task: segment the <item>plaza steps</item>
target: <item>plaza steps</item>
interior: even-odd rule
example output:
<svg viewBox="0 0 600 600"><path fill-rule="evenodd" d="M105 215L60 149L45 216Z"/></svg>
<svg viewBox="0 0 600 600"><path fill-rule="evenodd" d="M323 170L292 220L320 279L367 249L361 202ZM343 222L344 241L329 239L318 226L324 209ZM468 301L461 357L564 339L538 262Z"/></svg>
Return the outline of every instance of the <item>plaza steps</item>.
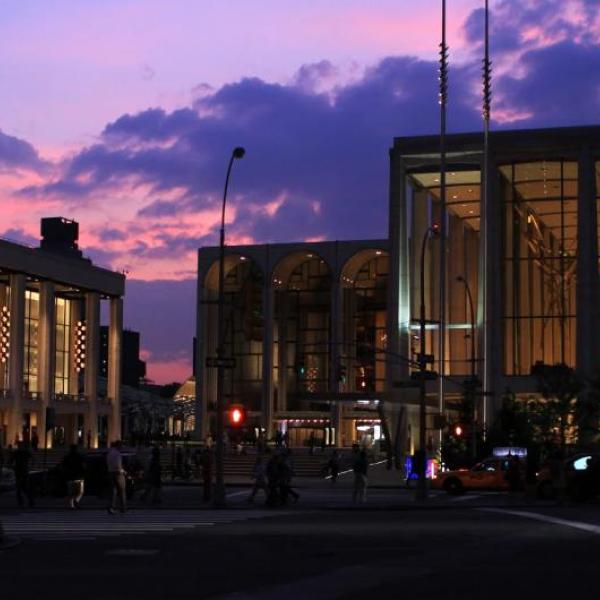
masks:
<svg viewBox="0 0 600 600"><path fill-rule="evenodd" d="M329 452L312 455L301 449L293 453L294 468L296 477L319 477L330 455ZM257 454L253 453L238 455L226 454L224 469L225 476L236 477L250 477ZM161 448L161 463L166 476L171 474L174 461L174 454L171 446ZM67 451L67 449L51 449L47 451L45 463L47 469L53 468L61 462ZM36 450L33 454L32 470L42 470L44 463L44 454L42 450Z"/></svg>

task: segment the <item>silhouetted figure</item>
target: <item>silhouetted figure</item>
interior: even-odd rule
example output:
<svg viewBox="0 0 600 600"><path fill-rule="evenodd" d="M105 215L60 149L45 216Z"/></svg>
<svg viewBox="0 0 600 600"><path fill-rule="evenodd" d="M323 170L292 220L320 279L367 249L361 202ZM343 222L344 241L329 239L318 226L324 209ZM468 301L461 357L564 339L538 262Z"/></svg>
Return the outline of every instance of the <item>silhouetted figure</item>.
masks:
<svg viewBox="0 0 600 600"><path fill-rule="evenodd" d="M32 454L24 442L19 442L17 448L12 454L11 460L15 475L16 483L16 488L17 502L20 507L24 506L24 495L27 499L30 507L34 507L34 500L33 491L31 487L29 477L30 465L32 458Z"/></svg>
<svg viewBox="0 0 600 600"><path fill-rule="evenodd" d="M206 503L210 502L212 491L212 451L207 448L202 453L201 461L202 473L203 494L202 501Z"/></svg>
<svg viewBox="0 0 600 600"><path fill-rule="evenodd" d="M111 502L108 511L110 515L116 512L117 499L119 504L119 508L122 513L126 512L127 508L126 503L126 473L123 468L120 441L114 441L106 457L111 493Z"/></svg>
<svg viewBox="0 0 600 600"><path fill-rule="evenodd" d="M549 462L549 467L552 481L552 485L554 496L558 504L563 504L566 497L566 476L565 467L562 455L559 451L556 451Z"/></svg>
<svg viewBox="0 0 600 600"><path fill-rule="evenodd" d="M91 430L88 429L87 434L87 448L90 449L92 444L91 439L92 437Z"/></svg>
<svg viewBox="0 0 600 600"><path fill-rule="evenodd" d="M366 502L366 496L368 481L367 477L368 469L368 461L366 452L364 449L355 453L353 464L354 481L353 490L353 501L356 502L358 500L362 502Z"/></svg>
<svg viewBox="0 0 600 600"><path fill-rule="evenodd" d="M250 495L247 502L252 503L258 491L263 490L266 499L268 496L267 473L266 465L262 456L257 456L253 469L252 477L254 484Z"/></svg>
<svg viewBox="0 0 600 600"><path fill-rule="evenodd" d="M31 440L31 444L33 451L37 451L39 446L39 437L36 430L34 430L32 434Z"/></svg>
<svg viewBox="0 0 600 600"><path fill-rule="evenodd" d="M141 498L143 500L150 499L151 504L156 504L161 502L162 478L162 468L160 460L160 451L158 447L153 447L150 460L145 478L145 488Z"/></svg>
<svg viewBox="0 0 600 600"><path fill-rule="evenodd" d="M67 498L71 509L79 509L81 499L84 494L85 463L82 455L79 453L77 445L73 444L68 452L63 459L61 464L61 468L67 484Z"/></svg>
<svg viewBox="0 0 600 600"><path fill-rule="evenodd" d="M299 499L299 495L292 487L292 479L294 474L294 470L292 454L289 448L285 453L280 456L278 461L279 469L278 478L280 498L281 504L286 504L289 496L292 496L296 503Z"/></svg>
<svg viewBox="0 0 600 600"><path fill-rule="evenodd" d="M331 478L331 483L334 484L336 483L339 474L340 468L340 460L339 455L337 450L334 450L328 462L328 466L329 474Z"/></svg>
<svg viewBox="0 0 600 600"><path fill-rule="evenodd" d="M521 463L519 457L511 455L509 457L507 471L505 477L507 482L509 486L509 491L512 493L518 492L522 489L521 474Z"/></svg>

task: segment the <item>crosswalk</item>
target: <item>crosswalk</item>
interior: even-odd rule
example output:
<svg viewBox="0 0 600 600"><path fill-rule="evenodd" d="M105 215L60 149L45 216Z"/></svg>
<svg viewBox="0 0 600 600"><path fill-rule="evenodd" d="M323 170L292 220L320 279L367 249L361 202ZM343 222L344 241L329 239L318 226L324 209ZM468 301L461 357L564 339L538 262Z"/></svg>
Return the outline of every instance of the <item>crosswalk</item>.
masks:
<svg viewBox="0 0 600 600"><path fill-rule="evenodd" d="M6 535L17 536L23 539L42 541L76 541L93 540L100 537L169 533L237 522L283 515L289 513L258 510L208 510L204 511L158 510L142 510L121 514L109 515L106 511L94 510L86 510L74 512L62 510L38 512L34 511L3 515L0 519Z"/></svg>

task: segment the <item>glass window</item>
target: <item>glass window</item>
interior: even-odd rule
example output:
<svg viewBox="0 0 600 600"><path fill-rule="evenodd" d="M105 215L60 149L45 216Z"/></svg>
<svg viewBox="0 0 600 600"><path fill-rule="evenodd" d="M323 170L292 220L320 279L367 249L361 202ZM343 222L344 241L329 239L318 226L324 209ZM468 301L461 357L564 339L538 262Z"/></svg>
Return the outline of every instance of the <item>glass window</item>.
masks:
<svg viewBox="0 0 600 600"><path fill-rule="evenodd" d="M56 323L55 352L55 394L66 394L70 393L70 381L72 353L71 350L71 301L58 297L55 300L55 317Z"/></svg>
<svg viewBox="0 0 600 600"><path fill-rule="evenodd" d="M24 384L29 392L35 393L39 391L38 380L38 339L39 317L39 292L26 289L25 296L25 320L24 343Z"/></svg>
<svg viewBox="0 0 600 600"><path fill-rule="evenodd" d="M503 203L504 225L504 254L503 275L505 280L503 303L504 327L505 370L508 375L528 375L534 362L541 361L551 364L561 362L574 366L575 358L575 342L576 288L578 164L572 161L534 161L500 166L502 176L500 192Z"/></svg>

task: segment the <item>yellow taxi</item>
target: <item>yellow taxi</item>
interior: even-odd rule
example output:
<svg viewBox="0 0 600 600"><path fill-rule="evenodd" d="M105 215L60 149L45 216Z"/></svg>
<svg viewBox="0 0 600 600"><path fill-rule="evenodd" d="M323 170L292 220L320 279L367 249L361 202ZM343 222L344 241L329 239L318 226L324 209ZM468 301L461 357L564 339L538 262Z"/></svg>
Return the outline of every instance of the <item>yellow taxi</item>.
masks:
<svg viewBox="0 0 600 600"><path fill-rule="evenodd" d="M509 457L491 457L480 462L469 469L462 469L446 471L442 471L437 474L436 478L432 480L432 486L436 489L444 489L447 493L455 495L463 493L469 490L508 490L509 485L505 477L510 461Z"/></svg>

